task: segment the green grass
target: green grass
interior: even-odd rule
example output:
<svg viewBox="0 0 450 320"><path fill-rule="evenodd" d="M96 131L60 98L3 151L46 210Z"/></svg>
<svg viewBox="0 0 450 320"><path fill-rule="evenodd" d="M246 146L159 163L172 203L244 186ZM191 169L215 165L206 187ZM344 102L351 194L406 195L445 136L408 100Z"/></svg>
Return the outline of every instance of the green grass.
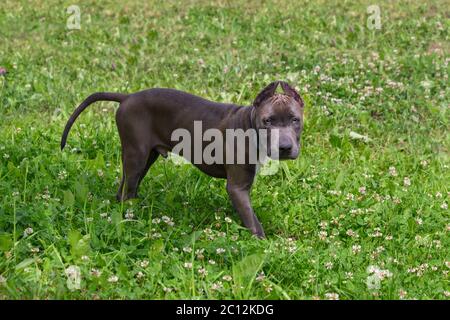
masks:
<svg viewBox="0 0 450 320"><path fill-rule="evenodd" d="M81 30L66 30L68 1L30 1L5 0L0 5L0 65L9 72L0 79L0 299L106 299L127 298L150 299L199 298L218 299L327 299L338 293L340 299L448 299L449 295L449 173L449 25L447 1L376 1L381 10L381 30L367 29L367 2L233 1L190 1L181 6L174 1L127 1L127 5L115 1L81 2ZM75 124L64 152L59 151L59 138L69 115L84 98L96 91L132 92L151 87L172 87L214 100L248 105L262 88L275 79L287 80L300 91L306 102L302 157L286 163L275 176L259 176L252 191L253 206L269 238L261 242L251 237L231 208L225 189L225 181L207 177L192 166L176 166L169 161L158 160L142 183L139 200L118 204L114 198L121 172L119 139L113 118L117 103L99 103L90 107ZM76 265L81 273L80 289L69 290L65 270ZM391 272L373 289L369 265ZM368 142L351 138L352 131L370 138Z"/></svg>

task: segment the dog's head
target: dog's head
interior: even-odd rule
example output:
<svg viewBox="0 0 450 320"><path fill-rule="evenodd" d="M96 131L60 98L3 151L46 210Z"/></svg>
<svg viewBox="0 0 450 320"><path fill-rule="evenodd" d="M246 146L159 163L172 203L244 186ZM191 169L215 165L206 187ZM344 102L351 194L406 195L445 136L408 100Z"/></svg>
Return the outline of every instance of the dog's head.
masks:
<svg viewBox="0 0 450 320"><path fill-rule="evenodd" d="M297 158L300 150L300 138L303 128L303 116L304 102L296 90L287 83L282 81L275 81L270 84L259 93L253 103L255 108L254 123L255 129L267 129L268 141L267 149L269 157L273 157L274 150L278 151L278 157L280 160ZM277 85L280 85L284 93L280 94L276 93ZM270 141L278 142L278 146L270 145ZM270 138L278 133L278 139L272 139Z"/></svg>

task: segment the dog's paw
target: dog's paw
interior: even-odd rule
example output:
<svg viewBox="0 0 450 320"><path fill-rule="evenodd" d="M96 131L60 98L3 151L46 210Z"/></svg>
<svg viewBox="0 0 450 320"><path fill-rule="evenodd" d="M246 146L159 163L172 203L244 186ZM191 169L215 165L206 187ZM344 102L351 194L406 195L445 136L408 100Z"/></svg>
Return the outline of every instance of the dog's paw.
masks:
<svg viewBox="0 0 450 320"><path fill-rule="evenodd" d="M252 229L252 232L253 236L257 237L259 239L266 239L266 238L265 234L263 230L255 230L253 231Z"/></svg>

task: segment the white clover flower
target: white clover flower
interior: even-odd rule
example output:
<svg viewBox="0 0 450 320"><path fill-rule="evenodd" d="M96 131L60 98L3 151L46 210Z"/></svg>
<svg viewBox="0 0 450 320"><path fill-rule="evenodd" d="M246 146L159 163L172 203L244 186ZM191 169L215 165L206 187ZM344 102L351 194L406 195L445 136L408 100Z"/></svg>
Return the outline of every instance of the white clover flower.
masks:
<svg viewBox="0 0 450 320"><path fill-rule="evenodd" d="M347 230L346 234L351 237L358 237L358 234L354 231L352 229L348 229L350 230Z"/></svg>
<svg viewBox="0 0 450 320"><path fill-rule="evenodd" d="M140 263L140 266L143 268L147 268L149 264L149 261L145 259L146 260L142 260Z"/></svg>
<svg viewBox="0 0 450 320"><path fill-rule="evenodd" d="M405 177L403 182L405 187L407 187L411 186L411 181L409 177Z"/></svg>
<svg viewBox="0 0 450 320"><path fill-rule="evenodd" d="M159 224L161 221L161 219L159 218L153 218L152 221L153 224Z"/></svg>
<svg viewBox="0 0 450 320"><path fill-rule="evenodd" d="M328 233L326 231L320 231L318 234L320 240L325 241L328 235Z"/></svg>
<svg viewBox="0 0 450 320"><path fill-rule="evenodd" d="M211 289L214 290L219 290L223 289L223 285L221 281L219 281L217 282L212 284Z"/></svg>
<svg viewBox="0 0 450 320"><path fill-rule="evenodd" d="M79 267L74 265L72 265L65 269L65 273L67 277L67 288L72 291L81 289L80 288L81 282L81 272Z"/></svg>
<svg viewBox="0 0 450 320"><path fill-rule="evenodd" d="M368 236L375 237L382 237L383 233L382 235L381 230L380 228L375 228L373 233Z"/></svg>
<svg viewBox="0 0 450 320"><path fill-rule="evenodd" d="M264 272L259 273L256 277L256 281L259 281L260 282L264 280L265 278L265 276Z"/></svg>
<svg viewBox="0 0 450 320"><path fill-rule="evenodd" d="M199 260L204 259L204 254L203 256L204 249L197 249L195 252L196 255Z"/></svg>
<svg viewBox="0 0 450 320"><path fill-rule="evenodd" d="M422 160L420 163L422 167L427 167L428 165L428 161L426 160Z"/></svg>
<svg viewBox="0 0 450 320"><path fill-rule="evenodd" d="M421 81L420 84L426 89L428 89L432 87L433 84L434 83L428 80L423 80L425 81Z"/></svg>
<svg viewBox="0 0 450 320"><path fill-rule="evenodd" d="M232 277L229 275L225 275L221 278L225 281L229 281L228 282L232 280Z"/></svg>
<svg viewBox="0 0 450 320"><path fill-rule="evenodd" d="M224 221L227 223L232 223L232 219L228 217L225 217Z"/></svg>
<svg viewBox="0 0 450 320"><path fill-rule="evenodd" d="M25 229L24 232L24 237L28 237L26 236L30 235L34 232L32 228L30 227L29 227Z"/></svg>
<svg viewBox="0 0 450 320"><path fill-rule="evenodd" d="M190 262L185 262L184 265L185 268L188 269L192 269L193 264Z"/></svg>
<svg viewBox="0 0 450 320"><path fill-rule="evenodd" d="M326 262L324 265L327 270L329 270L333 268L333 263L331 262Z"/></svg>
<svg viewBox="0 0 450 320"><path fill-rule="evenodd" d="M217 254L221 254L225 252L226 250L223 248L217 248L216 251Z"/></svg>
<svg viewBox="0 0 450 320"><path fill-rule="evenodd" d="M131 209L127 209L125 216L125 219L129 220L133 219L134 215L133 210Z"/></svg>
<svg viewBox="0 0 450 320"><path fill-rule="evenodd" d="M353 254L357 254L357 253L361 252L361 245L354 245L353 244L352 249Z"/></svg>
<svg viewBox="0 0 450 320"><path fill-rule="evenodd" d="M339 295L336 293L326 293L325 295L326 299L331 300L339 300Z"/></svg>
<svg viewBox="0 0 450 320"><path fill-rule="evenodd" d="M192 252L192 248L190 247L185 247L184 246L183 251L187 253L191 253Z"/></svg>
<svg viewBox="0 0 450 320"><path fill-rule="evenodd" d="M199 274L203 276L205 276L209 273L208 272L205 268L199 268L198 271Z"/></svg>
<svg viewBox="0 0 450 320"><path fill-rule="evenodd" d="M389 174L394 177L398 175L398 174L395 167L394 166L390 166L392 167L389 167Z"/></svg>
<svg viewBox="0 0 450 320"><path fill-rule="evenodd" d="M385 249L383 246L378 246L380 247L377 247L375 251L378 253L380 253L386 250Z"/></svg>
<svg viewBox="0 0 450 320"><path fill-rule="evenodd" d="M117 281L119 280L118 276L114 275L113 275L108 278L108 282L113 283L119 282Z"/></svg>
<svg viewBox="0 0 450 320"><path fill-rule="evenodd" d="M160 238L162 237L161 233L156 232L152 234L151 237L151 238L155 239Z"/></svg>
<svg viewBox="0 0 450 320"><path fill-rule="evenodd" d="M29 250L33 253L37 253L41 251L40 250L38 247L34 247Z"/></svg>
<svg viewBox="0 0 450 320"><path fill-rule="evenodd" d="M91 268L90 274L94 277L100 277L102 273L100 270L93 268L92 270Z"/></svg>

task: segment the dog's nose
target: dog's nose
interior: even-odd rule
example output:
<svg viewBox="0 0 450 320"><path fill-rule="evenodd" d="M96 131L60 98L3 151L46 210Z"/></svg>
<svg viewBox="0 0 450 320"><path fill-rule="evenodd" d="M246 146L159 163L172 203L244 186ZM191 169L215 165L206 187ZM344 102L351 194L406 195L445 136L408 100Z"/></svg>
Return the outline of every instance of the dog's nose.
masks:
<svg viewBox="0 0 450 320"><path fill-rule="evenodd" d="M284 144L280 144L279 149L280 153L285 154L291 152L292 148L292 144L288 143Z"/></svg>

